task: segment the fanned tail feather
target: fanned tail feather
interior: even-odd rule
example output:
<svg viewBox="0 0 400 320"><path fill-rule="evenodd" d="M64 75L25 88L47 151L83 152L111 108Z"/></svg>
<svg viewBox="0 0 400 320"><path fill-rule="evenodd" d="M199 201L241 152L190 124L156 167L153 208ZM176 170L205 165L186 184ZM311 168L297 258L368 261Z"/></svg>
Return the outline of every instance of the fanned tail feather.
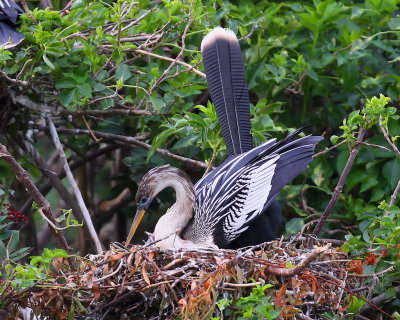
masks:
<svg viewBox="0 0 400 320"><path fill-rule="evenodd" d="M253 145L251 133L250 113L248 91L245 76L244 62L238 41L234 33L230 30L217 27L204 38L201 46L203 61L207 77L210 94L215 107L229 155L234 155L242 153L252 149Z"/></svg>

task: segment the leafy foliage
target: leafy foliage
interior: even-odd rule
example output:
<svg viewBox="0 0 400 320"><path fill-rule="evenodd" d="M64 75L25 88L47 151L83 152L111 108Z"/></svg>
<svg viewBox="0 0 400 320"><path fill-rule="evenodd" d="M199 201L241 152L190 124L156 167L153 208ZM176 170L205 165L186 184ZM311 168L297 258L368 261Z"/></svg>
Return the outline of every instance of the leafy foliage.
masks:
<svg viewBox="0 0 400 320"><path fill-rule="evenodd" d="M106 159L90 167L86 192L97 227L102 228L116 211L102 213L95 204L102 199L115 199L125 187L136 193L136 183L148 168L168 162L185 170L195 179L201 177L207 164L219 165L227 156L213 107L206 90L206 81L197 71L202 71L200 43L204 35L218 24L228 27L241 37L251 101L252 132L256 145L271 137L281 138L295 127L311 126L304 131L326 135L318 150L335 145L332 150L316 157L307 172L282 191L278 200L284 205L284 230L294 233L312 224L326 208L357 138L360 127L368 133L346 180L342 193L322 236L349 240L343 250L362 256L364 262L369 259L368 271L378 271L393 265L394 271L382 281L381 292L396 285L398 280L398 205L395 191L400 179L400 161L389 142L396 146L400 133L399 117L397 113L400 89L398 70L400 51L398 44L400 23L397 0L327 1L203 1L98 1L80 0L64 11L42 10L30 4L32 13L22 15L20 29L27 39L15 50L0 49L1 84L0 99L7 102L0 106L1 128L0 143L9 145L14 155L40 186L46 185L42 174L21 141L28 141L46 161L51 154L45 117L54 117L70 162L87 157L104 145L116 144L113 137L103 135L100 142L99 134L113 134L123 137L144 136L140 150L127 142L119 155L108 153ZM27 196L20 189L11 170L0 160L0 197L21 206ZM17 249L18 233L0 216L0 256L4 260L8 244L10 259L17 260L27 249ZM165 158L158 152L161 148L186 158L205 162L205 167L197 167L173 157ZM153 210L164 212L171 202L170 194L161 194ZM125 205L118 209L122 227L134 210L133 206ZM151 231L157 217L150 217L143 228ZM79 225L73 218L67 212L66 225ZM52 192L47 196L55 206L59 196ZM69 229L68 238L71 242L78 236ZM43 223L37 214L34 219L37 226ZM125 235L122 231L115 240L123 240ZM381 126L386 130L389 140L385 138ZM71 129L88 130L84 134Z"/></svg>
<svg viewBox="0 0 400 320"><path fill-rule="evenodd" d="M49 275L50 269L51 264L54 258L59 257L66 258L69 256L64 250L60 249L50 250L45 248L41 256L31 256L29 264L22 265L11 262L3 266L5 271L6 281L3 281L0 287L0 292L3 292L10 283L15 290L21 291L34 285L38 281L46 279Z"/></svg>
<svg viewBox="0 0 400 320"><path fill-rule="evenodd" d="M240 297L237 301L233 302L233 300L221 299L218 303L218 308L224 315L224 317L242 319L251 319L253 320L260 319L260 317L264 317L269 320L275 319L281 314L275 310L271 302L269 302L265 294L267 289L273 287L271 284L268 284L261 286L257 284L256 286L248 296L244 297ZM218 317L211 319L215 320L221 319ZM232 305L235 309L229 309Z"/></svg>

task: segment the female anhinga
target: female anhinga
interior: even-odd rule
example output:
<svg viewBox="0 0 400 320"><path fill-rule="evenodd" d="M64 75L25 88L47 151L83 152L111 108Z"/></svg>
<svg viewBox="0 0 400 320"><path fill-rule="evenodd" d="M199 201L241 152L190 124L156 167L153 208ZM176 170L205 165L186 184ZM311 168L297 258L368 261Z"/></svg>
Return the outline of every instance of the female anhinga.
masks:
<svg viewBox="0 0 400 320"><path fill-rule="evenodd" d="M18 18L23 12L23 11L14 1L10 0L0 0L0 47L8 48L13 47L20 43L25 37L15 29L15 24Z"/></svg>
<svg viewBox="0 0 400 320"><path fill-rule="evenodd" d="M154 168L144 175L139 185L136 197L138 209L127 239L128 245L152 200L162 190L168 187L174 188L176 193L176 203L158 220L153 234L156 240L163 239L156 244L162 248L191 248L213 246L225 248L246 231L263 210L273 202L281 188L303 171L311 160L315 145L322 137L308 136L295 140L298 130L279 142L272 138L253 149L249 121L241 122L241 118L249 118L249 101L245 77L243 60L237 39L232 31L220 28L216 28L203 39L201 48L211 96L215 105L229 154L234 154L216 169L204 177L193 186L190 179L182 170L166 165Z"/></svg>

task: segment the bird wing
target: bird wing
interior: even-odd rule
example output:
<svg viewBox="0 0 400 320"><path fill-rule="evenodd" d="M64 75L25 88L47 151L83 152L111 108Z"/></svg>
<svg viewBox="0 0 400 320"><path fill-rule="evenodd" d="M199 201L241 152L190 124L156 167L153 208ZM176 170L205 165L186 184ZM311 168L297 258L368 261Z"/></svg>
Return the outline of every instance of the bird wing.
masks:
<svg viewBox="0 0 400 320"><path fill-rule="evenodd" d="M315 144L320 141L322 137L309 136L292 141L297 132L276 143L270 140L246 153L231 158L226 161L217 169L201 180L195 185L196 193L196 200L194 224L198 224L198 230L207 230L207 236L213 235L215 243L219 246L223 246L237 238L262 211L264 207L268 207L275 198L282 187L288 183L302 171L303 171L311 160Z"/></svg>
<svg viewBox="0 0 400 320"><path fill-rule="evenodd" d="M23 11L14 1L10 0L0 0L0 20L8 20L13 23L16 23L18 16L23 13Z"/></svg>
<svg viewBox="0 0 400 320"><path fill-rule="evenodd" d="M207 77L209 91L217 113L223 136L229 155L234 155L245 152L253 148L253 142L251 134L250 109L248 90L245 75L244 63L240 47L237 39L234 33L230 30L217 27L205 36L201 44L202 58Z"/></svg>
<svg viewBox="0 0 400 320"><path fill-rule="evenodd" d="M0 21L0 48L2 47L6 49L10 48L15 46L25 39L25 36L17 31L14 27L11 26L6 23Z"/></svg>

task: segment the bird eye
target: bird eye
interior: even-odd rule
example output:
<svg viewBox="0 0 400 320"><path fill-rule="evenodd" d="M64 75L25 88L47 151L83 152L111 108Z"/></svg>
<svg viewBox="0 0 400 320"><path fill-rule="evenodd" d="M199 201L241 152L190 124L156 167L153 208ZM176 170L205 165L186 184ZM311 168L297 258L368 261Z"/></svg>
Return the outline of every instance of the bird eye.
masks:
<svg viewBox="0 0 400 320"><path fill-rule="evenodd" d="M142 196L140 200L140 204L142 204L142 205L147 203L149 199L147 196Z"/></svg>

